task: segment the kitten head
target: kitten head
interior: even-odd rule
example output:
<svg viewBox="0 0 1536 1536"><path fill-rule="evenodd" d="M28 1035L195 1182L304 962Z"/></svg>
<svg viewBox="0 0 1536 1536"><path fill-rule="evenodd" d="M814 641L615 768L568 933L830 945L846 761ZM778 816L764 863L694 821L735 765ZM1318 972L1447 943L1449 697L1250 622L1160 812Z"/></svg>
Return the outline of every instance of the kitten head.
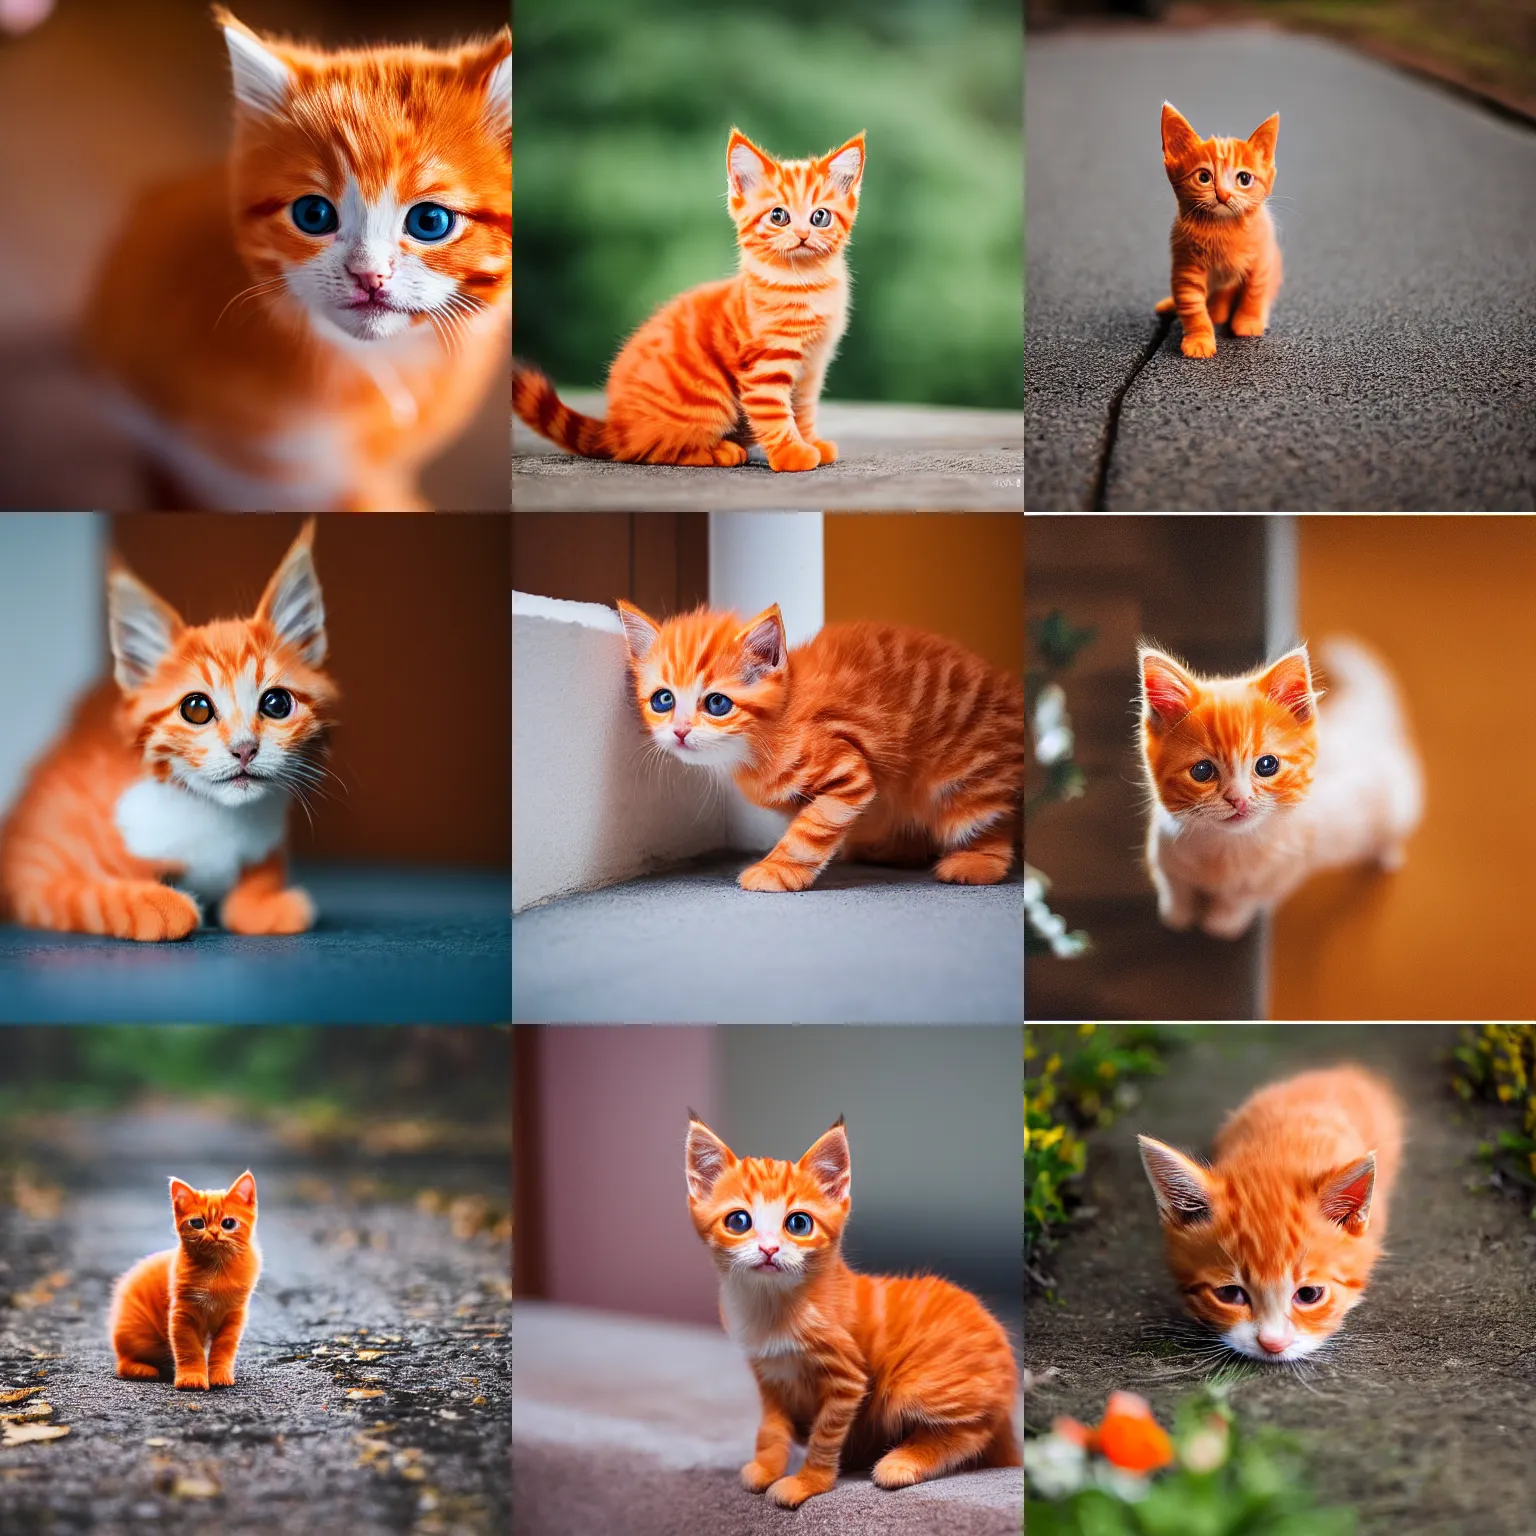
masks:
<svg viewBox="0 0 1536 1536"><path fill-rule="evenodd" d="M1274 159L1280 114L1269 116L1247 140L1219 137L1202 140L1178 110L1165 101L1162 110L1162 136L1165 170L1177 197L1181 214L1219 220L1238 220L1261 207L1273 189L1276 172Z"/></svg>
<svg viewBox="0 0 1536 1536"><path fill-rule="evenodd" d="M690 1111L685 1156L689 1208L697 1233L708 1248L721 1275L744 1283L793 1288L814 1277L837 1254L850 1207L849 1147L842 1117L796 1162L757 1158L740 1159Z"/></svg>
<svg viewBox="0 0 1536 1536"><path fill-rule="evenodd" d="M788 651L782 617L776 604L743 626L737 615L702 608L659 624L623 600L617 604L629 653L631 679L645 729L659 751L694 765L726 772L753 758L758 734L781 706L787 679Z"/></svg>
<svg viewBox="0 0 1536 1536"><path fill-rule="evenodd" d="M445 50L400 45L331 52L256 33L221 7L214 8L229 50L236 106L236 131L230 167L236 246L255 280L287 295L320 334L373 342L434 325L446 344L463 324L499 321L509 302L511 271L511 41L509 29Z"/></svg>
<svg viewBox="0 0 1536 1536"><path fill-rule="evenodd" d="M252 1172L246 1171L226 1190L196 1190L178 1178L172 1177L169 1182L176 1232L184 1251L196 1261L221 1263L249 1251L254 1244L257 1213L256 1185Z"/></svg>
<svg viewBox="0 0 1536 1536"><path fill-rule="evenodd" d="M807 282L814 279L821 264L846 246L857 214L859 191L865 164L865 141L863 133L815 160L776 160L733 128L728 145L728 209L736 226L738 245L746 264L773 270L780 281L801 274Z"/></svg>
<svg viewBox="0 0 1536 1536"><path fill-rule="evenodd" d="M1229 1348L1250 1358L1281 1362L1299 1359L1321 1348L1360 1299L1380 1249L1379 1237L1369 1229L1376 1168L1374 1153L1316 1179L1290 1172L1275 1162L1236 1176L1203 1165L1151 1137L1138 1136L1141 1159L1156 1198L1169 1266L1191 1314L1217 1332Z"/></svg>
<svg viewBox="0 0 1536 1536"><path fill-rule="evenodd" d="M1275 811L1300 803L1310 788L1316 754L1316 705L1319 693L1313 686L1306 647L1298 648L1259 672L1234 679L1202 679L1158 649L1140 648L1143 758L1150 784L1162 808L1183 824L1217 829L1220 833L1246 834L1263 825Z"/></svg>
<svg viewBox="0 0 1536 1536"><path fill-rule="evenodd" d="M303 794L324 776L320 763L337 689L321 668L327 649L324 608L311 552L315 523L309 519L269 582L253 617L191 626L114 557L108 580L110 642L127 724L147 772L227 807L246 806L277 792Z"/></svg>

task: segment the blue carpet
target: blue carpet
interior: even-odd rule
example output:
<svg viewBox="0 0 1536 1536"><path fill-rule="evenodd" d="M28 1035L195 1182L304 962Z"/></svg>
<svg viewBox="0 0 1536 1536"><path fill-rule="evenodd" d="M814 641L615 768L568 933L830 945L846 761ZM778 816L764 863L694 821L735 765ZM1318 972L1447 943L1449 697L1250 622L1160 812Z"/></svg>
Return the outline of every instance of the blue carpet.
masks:
<svg viewBox="0 0 1536 1536"><path fill-rule="evenodd" d="M510 1017L510 876L505 873L462 873L353 866L299 869L295 878L314 898L320 915L316 929L298 937L249 938L207 928L175 944L148 944L0 926L0 1023L505 1023Z"/></svg>

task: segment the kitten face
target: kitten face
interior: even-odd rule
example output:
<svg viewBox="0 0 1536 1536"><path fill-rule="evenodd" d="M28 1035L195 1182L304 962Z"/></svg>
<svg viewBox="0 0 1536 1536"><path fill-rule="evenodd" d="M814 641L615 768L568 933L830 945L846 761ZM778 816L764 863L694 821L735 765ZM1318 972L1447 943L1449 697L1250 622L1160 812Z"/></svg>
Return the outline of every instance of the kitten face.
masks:
<svg viewBox="0 0 1536 1536"><path fill-rule="evenodd" d="M1204 1166L1152 1138L1140 1136L1142 1162L1157 1199L1169 1265L1190 1314L1217 1332L1230 1349L1249 1358L1274 1362L1294 1361L1315 1352L1339 1329L1348 1311L1358 1304L1380 1249L1368 1226L1375 1178L1374 1155L1311 1182L1272 1165L1239 1181Z"/></svg>
<svg viewBox="0 0 1536 1536"><path fill-rule="evenodd" d="M782 703L788 654L781 614L776 605L743 626L734 614L700 610L658 624L632 605L618 602L630 659L631 680L645 729L657 750L690 764L726 773L754 756L754 736Z"/></svg>
<svg viewBox="0 0 1536 1536"><path fill-rule="evenodd" d="M699 1236L708 1247L722 1278L741 1284L791 1288L810 1280L837 1250L850 1208L849 1147L842 1118L796 1162L756 1158L740 1159L691 1112L684 1154L690 1213Z"/></svg>
<svg viewBox="0 0 1536 1536"><path fill-rule="evenodd" d="M1274 113L1246 140L1218 137L1203 140L1173 106L1165 102L1162 112L1162 133L1165 169L1176 195L1181 213L1219 220L1239 220L1260 207L1273 189L1275 174L1274 158L1280 116Z"/></svg>
<svg viewBox="0 0 1536 1536"><path fill-rule="evenodd" d="M229 49L237 104L237 130L231 165L237 247L255 278L289 295L320 333L369 342L433 326L450 345L456 328L500 318L510 294L510 32L445 51L401 46L328 53L256 34L216 7Z"/></svg>
<svg viewBox="0 0 1536 1536"><path fill-rule="evenodd" d="M322 778L320 763L337 689L319 668L326 652L323 603L311 553L315 522L308 522L272 578L252 619L191 626L119 563L109 575L109 634L126 716L148 773L227 807L247 806L276 793L302 794Z"/></svg>
<svg viewBox="0 0 1536 1536"><path fill-rule="evenodd" d="M257 1212L256 1184L252 1174L247 1170L226 1190L198 1191L176 1177L170 1179L170 1194L177 1235L188 1256L202 1263L220 1264L248 1251L254 1243Z"/></svg>
<svg viewBox="0 0 1536 1536"><path fill-rule="evenodd" d="M1247 835L1263 825L1277 811L1300 802L1310 789L1316 755L1316 698L1305 647L1293 651L1260 673L1237 679L1200 679L1164 653L1145 647L1140 652L1142 682L1143 760L1160 806L1182 824L1214 829L1222 835Z"/></svg>
<svg viewBox="0 0 1536 1536"><path fill-rule="evenodd" d="M806 161L777 161L736 130L732 131L728 146L728 207L737 229L738 245L749 259L793 273L796 268L814 267L846 246L855 220L865 159L864 134L817 159Z"/></svg>

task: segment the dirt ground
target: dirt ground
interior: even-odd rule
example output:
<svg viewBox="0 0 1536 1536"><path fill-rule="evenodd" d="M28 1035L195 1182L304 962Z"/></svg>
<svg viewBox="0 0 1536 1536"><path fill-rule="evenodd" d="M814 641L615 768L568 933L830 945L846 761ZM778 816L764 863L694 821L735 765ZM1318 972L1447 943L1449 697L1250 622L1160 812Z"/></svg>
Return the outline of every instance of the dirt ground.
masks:
<svg viewBox="0 0 1536 1536"><path fill-rule="evenodd" d="M1235 1026L1201 1029L1192 1045L1171 1055L1167 1076L1144 1084L1142 1104L1091 1140L1084 1203L1094 1211L1043 1261L1058 1300L1031 1294L1026 1310L1026 1365L1036 1380L1025 1406L1030 1429L1043 1429L1057 1413L1096 1423L1111 1389L1130 1389L1147 1396L1162 1421L1199 1380L1163 1258L1154 1203L1136 1152L1139 1131L1205 1156L1220 1118L1256 1086L1306 1066L1356 1059L1394 1081L1407 1106L1409 1138L1404 1169L1391 1199L1388 1253L1331 1351L1314 1359L1301 1376L1255 1363L1233 1389L1233 1405L1246 1420L1280 1426L1300 1438L1321 1499L1356 1505L1363 1536L1521 1536L1536 1530L1531 1459L1536 1427L1536 1228L1521 1199L1488 1189L1475 1147L1494 1133L1491 1110L1465 1107L1448 1091L1444 1061L1457 1031L1444 1026Z"/></svg>
<svg viewBox="0 0 1536 1536"><path fill-rule="evenodd" d="M413 1159L409 1167L322 1166L236 1119L147 1112L103 1118L71 1117L63 1135L25 1148L30 1168L64 1189L54 1211L46 1195L23 1198L27 1213L0 1203L0 1433L0 1526L5 1533L220 1533L478 1536L510 1529L510 1290L507 1245L484 1231L466 1235L440 1210L418 1208L416 1190L477 1191L506 1210L505 1159ZM263 1270L231 1388L203 1393L115 1379L105 1320L111 1283L129 1263L173 1242L166 1179L173 1172L199 1187L226 1185L248 1165L258 1174ZM4 1443L33 1425L68 1426L66 1438Z"/></svg>

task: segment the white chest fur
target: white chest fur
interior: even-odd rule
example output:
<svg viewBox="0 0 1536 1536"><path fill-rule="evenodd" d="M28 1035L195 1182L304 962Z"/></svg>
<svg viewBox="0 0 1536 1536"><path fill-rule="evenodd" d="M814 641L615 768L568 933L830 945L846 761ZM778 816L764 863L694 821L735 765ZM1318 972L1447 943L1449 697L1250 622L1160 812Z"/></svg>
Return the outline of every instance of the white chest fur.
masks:
<svg viewBox="0 0 1536 1536"><path fill-rule="evenodd" d="M173 784L142 778L125 791L115 806L114 820L129 852L150 862L180 865L183 872L175 877L177 885L201 899L217 901L236 883L242 869L260 862L282 841L288 797L271 792L249 806L224 807Z"/></svg>

